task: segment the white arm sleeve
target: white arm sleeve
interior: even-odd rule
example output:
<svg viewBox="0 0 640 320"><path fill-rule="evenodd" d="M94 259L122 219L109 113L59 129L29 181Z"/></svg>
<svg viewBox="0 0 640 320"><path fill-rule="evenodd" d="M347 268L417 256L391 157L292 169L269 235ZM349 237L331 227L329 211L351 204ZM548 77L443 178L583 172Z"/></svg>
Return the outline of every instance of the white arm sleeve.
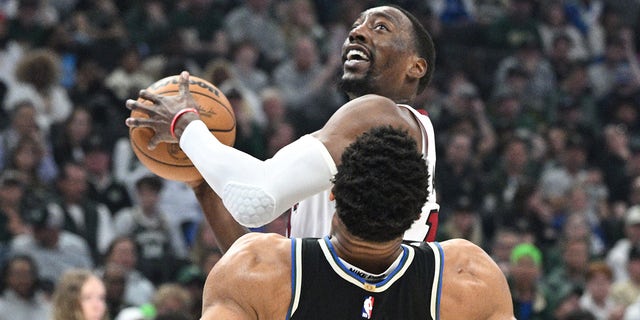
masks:
<svg viewBox="0 0 640 320"><path fill-rule="evenodd" d="M337 171L335 163L323 143L310 135L306 135L281 149L270 159L263 161L219 142L202 121L194 121L186 127L180 139L180 146L216 193L220 195L226 208L239 223L247 227L259 227L272 221L296 203L331 186L331 180Z"/></svg>

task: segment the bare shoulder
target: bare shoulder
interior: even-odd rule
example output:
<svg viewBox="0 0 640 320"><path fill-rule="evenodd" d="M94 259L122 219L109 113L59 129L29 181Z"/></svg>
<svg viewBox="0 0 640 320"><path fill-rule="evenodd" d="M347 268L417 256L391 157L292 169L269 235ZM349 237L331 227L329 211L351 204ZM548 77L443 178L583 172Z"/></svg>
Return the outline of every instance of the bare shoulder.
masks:
<svg viewBox="0 0 640 320"><path fill-rule="evenodd" d="M418 125L412 114L404 108L398 107L396 103L390 99L383 96L373 94L369 94L354 99L348 102L335 112L322 129L314 133L314 136L323 142L337 163L339 163L341 153L357 136L370 129L377 126L390 126L406 130L418 141L420 140L420 130Z"/></svg>
<svg viewBox="0 0 640 320"><path fill-rule="evenodd" d="M237 240L210 272L205 283L203 295L203 320L218 319L256 319L258 314L262 318L285 318L291 294L290 276L291 272L291 240L276 234L248 233Z"/></svg>
<svg viewBox="0 0 640 320"><path fill-rule="evenodd" d="M403 109L397 107L397 104L392 100L383 96L373 94L369 94L354 99L346 103L334 113L327 123L324 129L331 130L333 126L349 126L359 130L365 131L372 126L388 124L393 125L403 125L404 119L400 117L403 113Z"/></svg>
<svg viewBox="0 0 640 320"><path fill-rule="evenodd" d="M466 240L460 239L453 239L440 243L444 253L444 266L442 286L441 313L441 319L482 319L509 320L514 319L512 301L506 278L497 265L485 251L476 245ZM464 304L466 308L460 308L460 304Z"/></svg>

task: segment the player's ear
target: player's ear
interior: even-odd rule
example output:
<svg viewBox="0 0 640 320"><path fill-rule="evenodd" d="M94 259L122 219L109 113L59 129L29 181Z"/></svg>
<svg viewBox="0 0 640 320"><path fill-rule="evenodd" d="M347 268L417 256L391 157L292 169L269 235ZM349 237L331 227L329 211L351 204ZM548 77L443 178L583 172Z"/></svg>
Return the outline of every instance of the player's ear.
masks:
<svg viewBox="0 0 640 320"><path fill-rule="evenodd" d="M333 191L331 191L329 195L329 199L330 201L334 201L335 199L335 197Z"/></svg>
<svg viewBox="0 0 640 320"><path fill-rule="evenodd" d="M420 57L415 57L415 58L410 67L408 74L410 77L419 79L420 78L424 77L429 67L425 59Z"/></svg>

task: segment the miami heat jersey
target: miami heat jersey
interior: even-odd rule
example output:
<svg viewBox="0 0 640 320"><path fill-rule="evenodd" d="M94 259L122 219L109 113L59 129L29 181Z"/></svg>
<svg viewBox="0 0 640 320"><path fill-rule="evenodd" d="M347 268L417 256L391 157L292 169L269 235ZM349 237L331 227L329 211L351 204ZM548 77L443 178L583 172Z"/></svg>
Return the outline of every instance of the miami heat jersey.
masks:
<svg viewBox="0 0 640 320"><path fill-rule="evenodd" d="M344 264L337 256L328 237L318 239L292 239L292 298L286 319L292 320L303 319L307 320L320 319L374 319L378 320L389 319L419 319L438 320L444 259L442 250L438 242L422 243L418 245L403 245L403 252L399 263L385 276L373 282L369 282Z"/></svg>
<svg viewBox="0 0 640 320"><path fill-rule="evenodd" d="M406 108L412 112L420 125L422 134L422 153L428 167L430 177L429 190L429 196L422 210L421 218L415 222L412 226L405 234L404 239L411 242L416 241L435 241L438 217L439 206L436 202L436 194L433 181L434 177L436 159L435 138L433 126L428 116L420 113L408 105L399 104L398 106ZM303 200L297 204L291 209L289 230L288 235L292 238L312 237L319 238L330 234L331 220L335 211L335 203L329 200L330 188L322 192Z"/></svg>

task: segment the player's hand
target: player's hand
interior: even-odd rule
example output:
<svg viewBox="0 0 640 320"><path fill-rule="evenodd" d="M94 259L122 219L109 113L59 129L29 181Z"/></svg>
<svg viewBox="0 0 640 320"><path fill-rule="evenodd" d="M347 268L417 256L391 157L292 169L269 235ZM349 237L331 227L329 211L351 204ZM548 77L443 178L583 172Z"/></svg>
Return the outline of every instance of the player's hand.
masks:
<svg viewBox="0 0 640 320"><path fill-rule="evenodd" d="M126 119L126 125L131 128L144 127L151 128L155 133L149 142L149 149L153 150L160 142L174 143L178 142L171 132L171 125L175 116L180 110L188 108L193 108L197 109L198 107L189 90L189 72L183 71L179 78L179 94L174 96L166 96L154 94L146 90L141 90L139 96L141 101L130 99L126 101L126 107L131 110L143 113L148 117L130 117Z"/></svg>

